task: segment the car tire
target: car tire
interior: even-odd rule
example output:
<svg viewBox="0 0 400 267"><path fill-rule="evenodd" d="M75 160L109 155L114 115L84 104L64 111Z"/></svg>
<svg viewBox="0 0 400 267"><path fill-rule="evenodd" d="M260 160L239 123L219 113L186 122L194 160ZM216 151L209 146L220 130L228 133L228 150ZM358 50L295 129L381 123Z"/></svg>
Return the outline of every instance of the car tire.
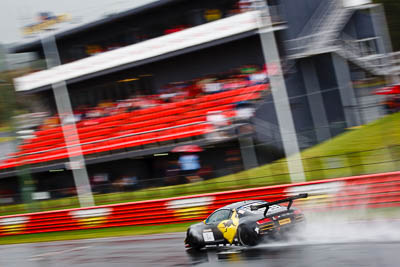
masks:
<svg viewBox="0 0 400 267"><path fill-rule="evenodd" d="M238 228L238 238L241 245L246 246L255 246L260 243L260 238L257 233L256 233L252 227L245 225L240 225Z"/></svg>

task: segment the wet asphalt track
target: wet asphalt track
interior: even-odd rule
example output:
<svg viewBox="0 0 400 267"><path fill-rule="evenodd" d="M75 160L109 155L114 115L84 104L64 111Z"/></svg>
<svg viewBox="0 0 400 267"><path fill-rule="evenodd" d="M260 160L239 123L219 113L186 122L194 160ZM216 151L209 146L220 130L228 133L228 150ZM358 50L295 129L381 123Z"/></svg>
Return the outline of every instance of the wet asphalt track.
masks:
<svg viewBox="0 0 400 267"><path fill-rule="evenodd" d="M309 228L315 234L314 238L286 242L265 244L254 248L214 248L199 252L187 252L183 246L184 233L178 233L157 235L70 241L0 246L0 266L12 267L17 266L27 267L68 266L93 266L97 267L108 266L244 266L265 266L269 267L290 266L308 267L359 266L400 266L400 222L389 225L373 225L374 228L380 231L378 235L373 234L367 235L368 231L373 232L369 226L357 224L347 229L345 225L336 227L338 231L331 231L329 235L318 234L317 226ZM382 235L380 229L387 229L387 235ZM366 232L355 232L364 227ZM311 232L306 232L308 237ZM354 233L352 238L350 232Z"/></svg>

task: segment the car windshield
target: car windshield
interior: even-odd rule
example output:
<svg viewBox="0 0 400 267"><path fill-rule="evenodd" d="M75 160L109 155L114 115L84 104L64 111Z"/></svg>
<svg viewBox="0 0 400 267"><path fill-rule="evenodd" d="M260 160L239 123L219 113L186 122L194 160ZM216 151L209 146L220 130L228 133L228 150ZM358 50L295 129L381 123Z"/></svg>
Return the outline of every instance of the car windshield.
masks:
<svg viewBox="0 0 400 267"><path fill-rule="evenodd" d="M229 219L229 214L230 216L231 211L227 209L221 209L223 210L218 210L216 211L207 218L206 223L209 224L218 222Z"/></svg>

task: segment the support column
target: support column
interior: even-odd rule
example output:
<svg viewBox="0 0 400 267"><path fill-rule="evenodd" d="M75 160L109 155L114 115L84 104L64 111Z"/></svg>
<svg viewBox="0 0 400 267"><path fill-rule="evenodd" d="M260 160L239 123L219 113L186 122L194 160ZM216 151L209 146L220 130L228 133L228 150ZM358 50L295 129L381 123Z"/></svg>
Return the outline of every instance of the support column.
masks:
<svg viewBox="0 0 400 267"><path fill-rule="evenodd" d="M85 161L82 152L78 133L74 122L67 124L64 123L63 116L72 116L73 112L67 87L65 80L54 84L52 84L57 110L60 115L62 129L69 158L69 167L72 171L79 201L81 207L94 206L94 201L88 176ZM42 39L42 44L48 69L61 64L58 52L56 41L54 36L50 36L50 37Z"/></svg>
<svg viewBox="0 0 400 267"><path fill-rule="evenodd" d="M300 61L302 71L304 79L307 94L307 98L309 103L312 118L317 137L318 143L320 143L331 138L331 133L329 127L329 121L328 121L324 104L321 90L314 64L312 59L308 58Z"/></svg>
<svg viewBox="0 0 400 267"><path fill-rule="evenodd" d="M378 53L384 54L393 52L390 36L386 19L385 13L382 5L376 5L375 7L371 8L371 15L373 28L374 30L375 36L379 37L379 40L377 44L378 48Z"/></svg>
<svg viewBox="0 0 400 267"><path fill-rule="evenodd" d="M358 110L357 101L351 79L350 73L350 69L347 61L341 57L335 54L332 54L332 60L335 72L337 82L343 107L344 111L345 119L348 127L352 127L357 126L361 124L361 120L360 115Z"/></svg>
<svg viewBox="0 0 400 267"><path fill-rule="evenodd" d="M6 51L5 47L1 44L0 45L0 72L2 72L6 70L7 70L6 55Z"/></svg>
<svg viewBox="0 0 400 267"><path fill-rule="evenodd" d="M377 48L378 48L377 52L381 54L388 54L393 52L393 49L389 32L386 18L384 9L382 5L377 5L371 9L371 13L372 23L375 35L379 38L377 42ZM388 75L385 77L388 84L400 83L400 79L398 75ZM390 62L386 62L384 63L390 64Z"/></svg>
<svg viewBox="0 0 400 267"><path fill-rule="evenodd" d="M253 168L258 167L258 162L254 146L253 138L251 137L240 137L239 140L240 147L243 164L245 170Z"/></svg>
<svg viewBox="0 0 400 267"><path fill-rule="evenodd" d="M285 154L287 160L288 168L292 182L301 182L305 181L305 176L298 141L289 100L282 70L279 53L274 32L271 26L272 24L268 8L266 8L266 13L260 20L260 34L261 44L265 62L269 71L268 71L273 99L278 121L278 126L280 131Z"/></svg>

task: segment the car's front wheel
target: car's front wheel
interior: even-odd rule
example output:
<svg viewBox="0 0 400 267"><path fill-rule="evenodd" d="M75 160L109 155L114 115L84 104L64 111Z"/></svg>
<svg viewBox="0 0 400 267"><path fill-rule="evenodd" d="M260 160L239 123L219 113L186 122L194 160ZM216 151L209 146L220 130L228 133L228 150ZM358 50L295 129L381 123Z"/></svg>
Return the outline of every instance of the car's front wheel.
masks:
<svg viewBox="0 0 400 267"><path fill-rule="evenodd" d="M185 242L188 246L190 248L197 250L199 250L205 246L204 242L198 238L194 235L193 234L190 230L188 230Z"/></svg>
<svg viewBox="0 0 400 267"><path fill-rule="evenodd" d="M241 245L246 246L254 246L260 243L260 238L257 232L251 227L247 225L240 225L238 228L238 238Z"/></svg>

